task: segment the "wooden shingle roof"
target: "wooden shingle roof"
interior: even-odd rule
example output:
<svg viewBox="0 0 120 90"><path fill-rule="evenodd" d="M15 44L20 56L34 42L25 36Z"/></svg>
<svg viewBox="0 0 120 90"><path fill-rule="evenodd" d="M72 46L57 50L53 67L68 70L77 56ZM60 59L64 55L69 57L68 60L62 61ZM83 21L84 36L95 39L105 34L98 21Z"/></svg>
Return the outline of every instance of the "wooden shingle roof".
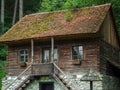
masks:
<svg viewBox="0 0 120 90"><path fill-rule="evenodd" d="M63 11L50 12L44 13L39 13L27 15L25 16L8 30L7 32L0 37L0 42L14 41L35 38L41 38L51 36L67 35L87 33L94 33L98 32L101 25L102 24L105 17L111 6L110 4L103 4L105 5L101 5L84 8L71 10Z"/></svg>

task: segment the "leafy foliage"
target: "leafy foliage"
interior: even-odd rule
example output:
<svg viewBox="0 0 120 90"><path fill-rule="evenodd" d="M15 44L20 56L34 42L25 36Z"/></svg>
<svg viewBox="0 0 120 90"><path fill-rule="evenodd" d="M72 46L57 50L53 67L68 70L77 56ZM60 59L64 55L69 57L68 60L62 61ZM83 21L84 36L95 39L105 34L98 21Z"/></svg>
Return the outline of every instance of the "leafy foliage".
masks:
<svg viewBox="0 0 120 90"><path fill-rule="evenodd" d="M1 61L0 59L0 90L1 90L2 82L2 80L1 79L6 76L5 65L6 67L6 62L5 61Z"/></svg>
<svg viewBox="0 0 120 90"><path fill-rule="evenodd" d="M0 58L2 61L6 60L6 47L4 45L0 45Z"/></svg>

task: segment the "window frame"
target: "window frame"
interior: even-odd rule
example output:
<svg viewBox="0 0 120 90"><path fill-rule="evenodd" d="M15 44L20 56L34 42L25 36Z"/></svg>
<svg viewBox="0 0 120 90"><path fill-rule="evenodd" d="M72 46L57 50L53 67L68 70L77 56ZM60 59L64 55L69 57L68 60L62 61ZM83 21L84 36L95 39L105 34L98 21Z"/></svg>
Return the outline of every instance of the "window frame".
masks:
<svg viewBox="0 0 120 90"><path fill-rule="evenodd" d="M53 57L54 61L58 61L58 48L54 48L54 53L53 51L54 55ZM56 54L57 58L55 58L55 51L56 49Z"/></svg>
<svg viewBox="0 0 120 90"><path fill-rule="evenodd" d="M84 59L84 46L82 45L76 45L72 46L72 60L77 61L83 61ZM80 53L80 51L82 51L82 55L81 53L80 55L82 56L81 60L80 58L75 59L74 56L76 55L73 54L74 50L73 52L74 48L75 47L83 47L81 48L83 49L78 52ZM76 56L78 56L77 54Z"/></svg>
<svg viewBox="0 0 120 90"><path fill-rule="evenodd" d="M23 62L24 60L24 62L28 62L28 55L29 57L28 49L20 49L19 52L19 61L22 61L21 58L22 55L24 58ZM20 52L23 50L24 50L24 54L20 55L22 54ZM25 54L25 50L27 50L27 54ZM27 56L27 61L25 57Z"/></svg>
<svg viewBox="0 0 120 90"><path fill-rule="evenodd" d="M51 48L49 47L45 47L43 48L42 49L42 63L44 63L51 62ZM58 52L58 48L56 47L55 46L54 50L53 54L54 52L53 61L58 61L59 57ZM45 62L44 57L45 54L44 53L45 50L48 50L49 52L49 60L46 62ZM55 52L56 52L56 56L58 57L55 57ZM55 51L55 50L56 50L57 51Z"/></svg>

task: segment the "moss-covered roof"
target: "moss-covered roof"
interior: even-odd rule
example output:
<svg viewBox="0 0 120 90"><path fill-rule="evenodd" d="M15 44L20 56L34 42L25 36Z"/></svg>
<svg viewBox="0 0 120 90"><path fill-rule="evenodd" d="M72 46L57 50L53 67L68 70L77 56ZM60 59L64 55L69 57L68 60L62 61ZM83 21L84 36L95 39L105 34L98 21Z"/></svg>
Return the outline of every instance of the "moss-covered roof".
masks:
<svg viewBox="0 0 120 90"><path fill-rule="evenodd" d="M103 4L105 5L94 6L85 8L77 9L62 11L51 12L43 13L39 13L27 15L25 16L8 30L7 32L0 37L0 42L14 41L26 39L35 38L39 38L51 36L68 35L74 34L87 33L94 33L98 32L101 25L110 7L110 4Z"/></svg>

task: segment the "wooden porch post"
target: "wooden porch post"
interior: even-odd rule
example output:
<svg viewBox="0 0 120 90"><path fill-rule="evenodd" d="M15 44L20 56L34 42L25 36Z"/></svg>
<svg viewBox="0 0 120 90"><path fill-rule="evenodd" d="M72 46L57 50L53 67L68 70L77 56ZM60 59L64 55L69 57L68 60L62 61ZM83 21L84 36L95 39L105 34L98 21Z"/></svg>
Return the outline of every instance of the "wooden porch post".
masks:
<svg viewBox="0 0 120 90"><path fill-rule="evenodd" d="M35 40L31 39L31 62L34 63L34 41Z"/></svg>
<svg viewBox="0 0 120 90"><path fill-rule="evenodd" d="M55 61L54 60L54 37L51 37L51 62Z"/></svg>

